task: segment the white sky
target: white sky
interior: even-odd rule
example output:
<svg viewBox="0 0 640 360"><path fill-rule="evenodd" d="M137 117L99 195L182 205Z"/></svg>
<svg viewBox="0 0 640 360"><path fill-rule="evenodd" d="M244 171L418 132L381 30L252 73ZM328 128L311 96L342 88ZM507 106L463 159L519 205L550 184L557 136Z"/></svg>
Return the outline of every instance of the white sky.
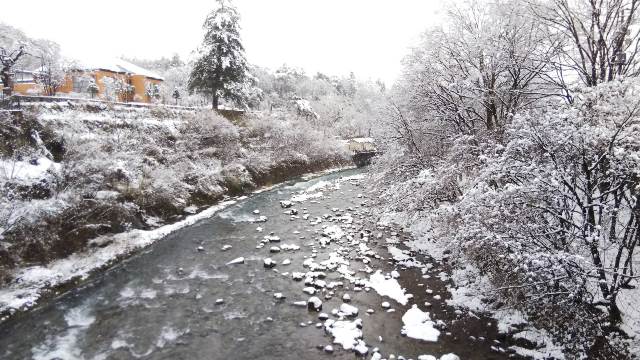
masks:
<svg viewBox="0 0 640 360"><path fill-rule="evenodd" d="M274 69L285 63L304 68L309 75L319 71L333 75L345 75L352 71L360 78L383 79L390 84L401 69L400 61L421 32L439 20L442 1L434 0L253 0L234 0L241 14L242 38L250 63ZM211 0L184 0L180 1L150 0L18 0L3 2L0 21L23 30L30 37L51 39L61 44L64 54L82 58L83 54L94 56L101 54L112 57L121 55L151 59L178 53L185 59L202 41L202 24L207 14L216 4Z"/></svg>

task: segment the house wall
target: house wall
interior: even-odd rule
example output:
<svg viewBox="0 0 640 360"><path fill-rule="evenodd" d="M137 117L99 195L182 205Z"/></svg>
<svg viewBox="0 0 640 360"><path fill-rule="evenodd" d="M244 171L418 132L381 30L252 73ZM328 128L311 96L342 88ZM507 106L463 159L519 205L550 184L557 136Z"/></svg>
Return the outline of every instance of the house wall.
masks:
<svg viewBox="0 0 640 360"><path fill-rule="evenodd" d="M148 78L143 75L131 75L103 70L97 70L87 73L78 72L66 75L64 84L56 91L61 94L67 94L73 92L73 76L93 76L99 89L97 96L98 99L110 100L106 93L106 87L103 80L107 77L120 80L126 83L133 85L135 89L134 95L132 99L124 99L123 96L117 95L116 101L120 101L131 100L139 102L150 103L151 99L146 94L146 90L147 84L155 84L160 85L163 81L151 78ZM13 83L13 93L25 95L42 95L44 92L42 86L36 83Z"/></svg>
<svg viewBox="0 0 640 360"><path fill-rule="evenodd" d="M103 99L108 100L108 94L106 94L106 87L104 83L104 79L108 77L126 82L129 80L127 74L119 73L103 70L96 70L92 73L94 73L96 83L99 89L98 97ZM122 97L117 95L117 101L123 101Z"/></svg>
<svg viewBox="0 0 640 360"><path fill-rule="evenodd" d="M135 90L134 101L141 102L149 103L153 100L146 95L146 91L147 85L154 84L159 85L162 81L144 76L145 75L130 75L130 84L134 86Z"/></svg>
<svg viewBox="0 0 640 360"><path fill-rule="evenodd" d="M73 78L71 75L67 74L66 76L65 74L65 80L62 86L59 87L57 91L59 93L68 93L72 92L73 88Z"/></svg>
<svg viewBox="0 0 640 360"><path fill-rule="evenodd" d="M42 87L39 85L35 83L14 83L13 86L13 93L21 94L22 95L26 95L41 94L42 92Z"/></svg>

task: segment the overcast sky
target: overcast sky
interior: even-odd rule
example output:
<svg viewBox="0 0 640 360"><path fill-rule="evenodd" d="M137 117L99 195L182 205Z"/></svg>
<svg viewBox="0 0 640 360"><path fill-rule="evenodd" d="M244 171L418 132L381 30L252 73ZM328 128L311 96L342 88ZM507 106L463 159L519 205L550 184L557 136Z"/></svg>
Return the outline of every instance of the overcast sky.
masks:
<svg viewBox="0 0 640 360"><path fill-rule="evenodd" d="M394 1L370 0L235 0L241 16L242 36L248 59L251 63L275 69L284 63L304 68L310 75L320 71L335 75L345 75L352 71L360 78L383 79L390 84L400 70L400 62L408 48L427 27L438 22L441 17L441 0L400 0ZM92 58L99 54L112 57L122 55L141 58L156 58L177 53L186 58L202 41L202 24L206 15L216 4L213 0L185 0L181 1L149 0L106 0L101 1L73 0L20 0L3 2L0 21L21 29L31 37L51 39L61 44L65 53L79 58L88 53Z"/></svg>

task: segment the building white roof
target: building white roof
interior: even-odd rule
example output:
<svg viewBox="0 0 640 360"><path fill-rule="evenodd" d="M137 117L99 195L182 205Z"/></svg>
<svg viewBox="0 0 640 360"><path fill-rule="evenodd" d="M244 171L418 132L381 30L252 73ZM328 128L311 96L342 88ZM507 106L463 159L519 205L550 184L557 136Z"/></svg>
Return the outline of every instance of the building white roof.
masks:
<svg viewBox="0 0 640 360"><path fill-rule="evenodd" d="M126 73L136 75L142 75L146 77L161 80L165 79L153 71L148 70L124 60L117 58L99 58L97 59L92 59L76 60L77 68L84 70L105 70L120 73Z"/></svg>

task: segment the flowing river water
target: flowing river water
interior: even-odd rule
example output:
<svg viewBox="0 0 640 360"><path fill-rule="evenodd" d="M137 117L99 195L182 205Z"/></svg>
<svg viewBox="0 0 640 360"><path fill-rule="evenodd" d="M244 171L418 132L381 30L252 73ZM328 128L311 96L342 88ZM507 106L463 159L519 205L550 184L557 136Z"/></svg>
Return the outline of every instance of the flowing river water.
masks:
<svg viewBox="0 0 640 360"><path fill-rule="evenodd" d="M462 359L506 359L515 356L495 351L500 339L494 320L454 309L446 305L446 283L438 276L445 268L426 256L414 254L426 267L406 267L412 260L397 263L388 252L388 244L402 248L401 240L407 236L397 230L374 225L360 177L363 170L349 170L309 180L299 179L250 196L206 219L173 233L118 265L29 312L17 315L0 325L0 359L314 359L352 359L362 355L333 342L355 334L351 344L370 358L417 358L421 355L442 356L453 352ZM372 289L369 280L379 269L378 280L392 290L396 280L408 295L405 305ZM418 315L429 315L412 333L403 328L403 316L415 303ZM316 296L323 302L321 312L306 307L314 287ZM438 335L436 341L417 340L415 331ZM291 208L283 208L279 202L295 197ZM264 258L271 258L277 265L272 268L264 267ZM344 294L349 294L351 307L342 307ZM294 272L304 273L301 281L292 279ZM245 258L243 263L227 264L240 257ZM329 320L319 319L320 313L327 313ZM266 222L254 222L261 216L266 216ZM382 302L388 302L392 311L383 307ZM273 246L279 247L281 252L271 252ZM347 314L358 308L358 314Z"/></svg>

